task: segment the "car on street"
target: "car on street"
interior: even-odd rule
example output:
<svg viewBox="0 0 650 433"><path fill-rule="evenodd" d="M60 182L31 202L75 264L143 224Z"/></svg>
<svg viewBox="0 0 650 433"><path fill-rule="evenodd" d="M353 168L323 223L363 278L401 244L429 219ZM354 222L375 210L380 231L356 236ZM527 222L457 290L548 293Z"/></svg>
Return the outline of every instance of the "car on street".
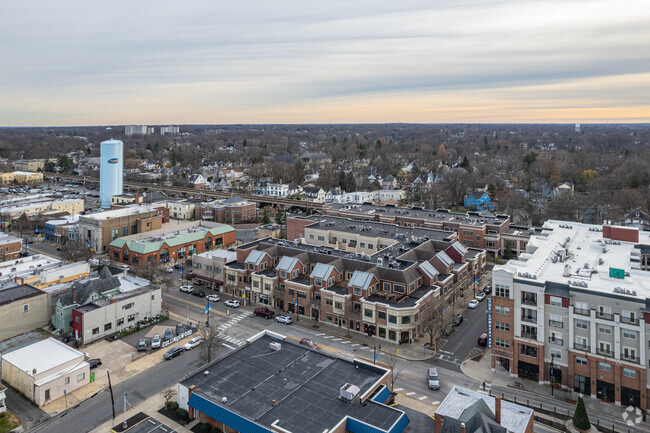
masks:
<svg viewBox="0 0 650 433"><path fill-rule="evenodd" d="M427 380L428 384L428 388L434 390L439 390L440 388L440 381L437 370L436 368L429 368L428 371Z"/></svg>
<svg viewBox="0 0 650 433"><path fill-rule="evenodd" d="M483 292L487 294L490 294L492 290L491 285L488 285L484 287Z"/></svg>
<svg viewBox="0 0 650 433"><path fill-rule="evenodd" d="M474 310L472 309L476 309L479 305L479 301L475 299L472 299L468 304L468 308Z"/></svg>
<svg viewBox="0 0 650 433"><path fill-rule="evenodd" d="M161 344L161 338L160 334L155 334L152 339L151 342L151 348L159 348Z"/></svg>
<svg viewBox="0 0 650 433"><path fill-rule="evenodd" d="M173 273L174 271L175 270L171 267L165 267L165 271L168 273Z"/></svg>
<svg viewBox="0 0 650 433"><path fill-rule="evenodd" d="M148 346L148 340L145 338L138 340L137 351L146 351Z"/></svg>
<svg viewBox="0 0 650 433"><path fill-rule="evenodd" d="M183 348L180 346L175 346L171 348L164 354L164 359L168 360L180 355L183 353Z"/></svg>
<svg viewBox="0 0 650 433"><path fill-rule="evenodd" d="M207 296L208 301L212 302L216 302L220 300L219 296L215 294L211 294Z"/></svg>
<svg viewBox="0 0 650 433"><path fill-rule="evenodd" d="M98 367L102 365L101 359L97 358L98 359L89 359L88 362L90 366L90 369L93 369Z"/></svg>
<svg viewBox="0 0 650 433"><path fill-rule="evenodd" d="M265 307L261 307L263 308L256 308L254 311L254 315L257 316L261 316L267 319L274 317L275 313L271 310Z"/></svg>
<svg viewBox="0 0 650 433"><path fill-rule="evenodd" d="M291 324L292 322L292 320L290 316L286 316L280 315L282 316L278 316L275 318L276 322L282 323L286 325Z"/></svg>
<svg viewBox="0 0 650 433"><path fill-rule="evenodd" d="M166 340L170 340L174 338L174 332L172 328L167 328L164 333L164 339Z"/></svg>
<svg viewBox="0 0 650 433"><path fill-rule="evenodd" d="M202 280L198 278L194 278L193 280L193 284L196 285L202 285L204 284L203 280Z"/></svg>
<svg viewBox="0 0 650 433"><path fill-rule="evenodd" d="M454 318L453 326L459 326L463 321L463 317L461 314L457 314Z"/></svg>
<svg viewBox="0 0 650 433"><path fill-rule="evenodd" d="M476 295L476 299L480 302L485 299L486 295L485 293L480 292Z"/></svg>
<svg viewBox="0 0 650 433"><path fill-rule="evenodd" d="M180 286L180 292L192 293L193 291L193 286L189 285L184 285Z"/></svg>
<svg viewBox="0 0 650 433"><path fill-rule="evenodd" d="M311 340L306 338L304 338L300 340L300 344L303 345L307 346L313 349L318 349L318 345Z"/></svg>
<svg viewBox="0 0 650 433"><path fill-rule="evenodd" d="M487 333L483 333L478 337L477 342L477 344L481 346L486 346L487 344Z"/></svg>
<svg viewBox="0 0 650 433"><path fill-rule="evenodd" d="M200 336L196 336L189 340L184 346L184 350L189 350L197 346L201 343L201 338Z"/></svg>
<svg viewBox="0 0 650 433"><path fill-rule="evenodd" d="M193 295L197 297L206 297L206 293L202 290L196 290L192 292Z"/></svg>
<svg viewBox="0 0 650 433"><path fill-rule="evenodd" d="M224 305L228 307L237 308L241 305L240 304L238 300L228 300L224 302Z"/></svg>

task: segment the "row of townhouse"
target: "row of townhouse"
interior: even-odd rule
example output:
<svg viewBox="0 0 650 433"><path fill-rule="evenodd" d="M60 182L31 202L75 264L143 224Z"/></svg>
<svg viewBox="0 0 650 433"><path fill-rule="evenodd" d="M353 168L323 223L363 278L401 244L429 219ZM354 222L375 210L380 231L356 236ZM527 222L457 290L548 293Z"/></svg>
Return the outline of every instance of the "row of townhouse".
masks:
<svg viewBox="0 0 650 433"><path fill-rule="evenodd" d="M211 259L195 257L194 264L201 260L201 264L193 269L193 276L210 281L226 293L244 299L247 303L267 305L276 310L310 318L394 342L407 343L423 335L427 327L434 323L441 327L452 320L454 308L473 297L477 288L474 278L482 274L485 263L485 251L467 248L444 232L428 229L421 229L429 238L420 237L417 241L381 238L379 242L385 242L384 248L377 248L375 254L369 255L313 244L303 237L288 241L267 238L237 248L236 255L226 258L223 254ZM384 224L378 231L396 227ZM321 223L306 219L313 224Z"/></svg>
<svg viewBox="0 0 650 433"><path fill-rule="evenodd" d="M513 258L524 252L529 238L535 231L534 229L512 225L510 217L504 214L493 215L485 212L454 213L446 209L431 210L417 207L405 208L389 205L383 206L367 204L332 204L324 206L323 215L338 216L358 221L373 222L381 222L408 227L430 228L457 233L457 239L467 247L473 247L486 250L490 261L496 261L504 256L508 248Z"/></svg>
<svg viewBox="0 0 650 433"><path fill-rule="evenodd" d="M506 368L512 375L545 383L618 404L648 408L650 389L650 378L647 373L650 355L650 234L635 228L591 225L558 221L547 221L540 232L531 238L524 253L518 259L493 269L493 289L489 318L491 322L489 343L492 347L492 368Z"/></svg>

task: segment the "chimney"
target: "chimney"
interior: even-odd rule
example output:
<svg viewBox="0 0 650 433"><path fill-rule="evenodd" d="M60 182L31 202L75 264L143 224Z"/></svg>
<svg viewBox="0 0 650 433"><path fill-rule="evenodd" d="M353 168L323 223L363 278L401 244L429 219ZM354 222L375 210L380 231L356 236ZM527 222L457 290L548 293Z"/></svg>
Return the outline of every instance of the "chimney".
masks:
<svg viewBox="0 0 650 433"><path fill-rule="evenodd" d="M76 303L76 287L74 284L72 287L72 299L73 303Z"/></svg>
<svg viewBox="0 0 650 433"><path fill-rule="evenodd" d="M136 190L135 195L135 204L138 204L139 202L139 190Z"/></svg>
<svg viewBox="0 0 650 433"><path fill-rule="evenodd" d="M495 396L495 421L499 424L501 424L501 397Z"/></svg>
<svg viewBox="0 0 650 433"><path fill-rule="evenodd" d="M465 423L461 423L461 433L466 433L466 427Z"/></svg>

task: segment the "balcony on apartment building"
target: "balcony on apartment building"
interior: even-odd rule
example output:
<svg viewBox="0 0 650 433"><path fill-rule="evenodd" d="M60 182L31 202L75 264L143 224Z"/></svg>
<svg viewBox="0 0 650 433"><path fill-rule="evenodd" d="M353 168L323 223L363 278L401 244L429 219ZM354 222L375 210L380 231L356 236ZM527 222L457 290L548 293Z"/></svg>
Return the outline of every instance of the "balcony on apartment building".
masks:
<svg viewBox="0 0 650 433"><path fill-rule="evenodd" d="M551 336L549 336L548 339L549 343L557 344L559 345L563 345L563 339Z"/></svg>
<svg viewBox="0 0 650 433"><path fill-rule="evenodd" d="M549 326L559 328L563 328L563 323L562 321L558 321L550 320L549 318L548 322Z"/></svg>
<svg viewBox="0 0 650 433"><path fill-rule="evenodd" d="M590 346L585 344L578 343L574 343L574 349L577 350L583 351L590 352Z"/></svg>
<svg viewBox="0 0 650 433"><path fill-rule="evenodd" d="M622 352L620 357L622 360L638 364L640 363L640 358L636 356L633 356L636 354L623 353Z"/></svg>
<svg viewBox="0 0 650 433"><path fill-rule="evenodd" d="M599 355L613 358L614 356L614 351L611 350L606 348L598 347L596 349L596 353Z"/></svg>
<svg viewBox="0 0 650 433"><path fill-rule="evenodd" d="M537 318L536 314L524 313L522 313L521 317L521 321L529 323L537 323Z"/></svg>
<svg viewBox="0 0 650 433"><path fill-rule="evenodd" d="M590 311L592 310L587 309L583 309L575 307L573 309L574 314L585 316L590 316Z"/></svg>
<svg viewBox="0 0 650 433"><path fill-rule="evenodd" d="M633 325L637 325L639 324L639 320L637 318L633 317L621 316L620 318L620 322L623 323Z"/></svg>
<svg viewBox="0 0 650 433"><path fill-rule="evenodd" d="M536 306L537 304L537 295L533 293L526 292L522 292L521 301L522 305L527 305Z"/></svg>
<svg viewBox="0 0 650 433"><path fill-rule="evenodd" d="M614 316L613 314L602 311L597 311L596 313L596 317L600 319L612 321L614 320Z"/></svg>

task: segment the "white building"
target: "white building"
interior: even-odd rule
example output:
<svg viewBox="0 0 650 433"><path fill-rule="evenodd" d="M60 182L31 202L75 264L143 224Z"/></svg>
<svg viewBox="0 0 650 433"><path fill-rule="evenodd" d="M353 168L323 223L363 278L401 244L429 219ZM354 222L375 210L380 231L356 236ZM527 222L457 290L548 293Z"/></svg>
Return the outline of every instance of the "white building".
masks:
<svg viewBox="0 0 650 433"><path fill-rule="evenodd" d="M378 204L391 203L397 203L402 201L406 199L406 192L403 190L378 190L373 192L373 201Z"/></svg>
<svg viewBox="0 0 650 433"><path fill-rule="evenodd" d="M39 406L46 404L76 390L90 382L90 367L83 353L53 338L44 340L2 355L2 380Z"/></svg>
<svg viewBox="0 0 650 433"><path fill-rule="evenodd" d="M126 126L125 127L125 135L127 136L138 135L145 135L152 134L153 132L153 127L148 127L145 125L128 125Z"/></svg>
<svg viewBox="0 0 650 433"><path fill-rule="evenodd" d="M178 135L179 133L179 127L177 126L164 126L160 127L160 134L163 135Z"/></svg>
<svg viewBox="0 0 650 433"><path fill-rule="evenodd" d="M220 288L224 284L225 266L228 263L235 262L237 254L233 251L229 251L220 249L210 251L193 255L192 258L192 273L198 278L206 282L209 287L216 289Z"/></svg>
<svg viewBox="0 0 650 433"><path fill-rule="evenodd" d="M289 193L289 184L283 184L269 183L266 187L266 195L272 197L287 197Z"/></svg>

